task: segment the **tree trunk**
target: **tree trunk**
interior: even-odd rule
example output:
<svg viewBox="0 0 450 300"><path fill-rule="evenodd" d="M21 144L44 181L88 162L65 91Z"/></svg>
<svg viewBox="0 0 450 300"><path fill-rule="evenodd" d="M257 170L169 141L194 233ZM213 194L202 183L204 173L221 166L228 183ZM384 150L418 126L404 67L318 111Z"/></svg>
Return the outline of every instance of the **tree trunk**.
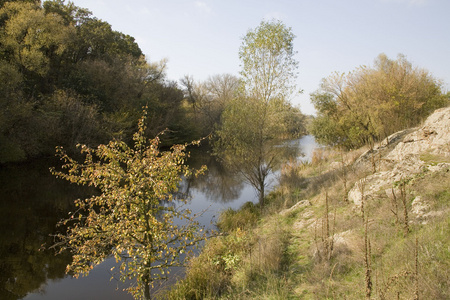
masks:
<svg viewBox="0 0 450 300"><path fill-rule="evenodd" d="M143 282L144 289L143 294L143 299L146 300L151 300L150 286L151 280L151 274L149 271L145 271L145 273L142 278Z"/></svg>
<svg viewBox="0 0 450 300"><path fill-rule="evenodd" d="M145 283L144 292L144 300L151 300L150 289L149 283Z"/></svg>
<svg viewBox="0 0 450 300"><path fill-rule="evenodd" d="M265 184L264 179L260 179L259 185L260 183L259 192L259 202L261 209L261 211L264 205L265 191Z"/></svg>

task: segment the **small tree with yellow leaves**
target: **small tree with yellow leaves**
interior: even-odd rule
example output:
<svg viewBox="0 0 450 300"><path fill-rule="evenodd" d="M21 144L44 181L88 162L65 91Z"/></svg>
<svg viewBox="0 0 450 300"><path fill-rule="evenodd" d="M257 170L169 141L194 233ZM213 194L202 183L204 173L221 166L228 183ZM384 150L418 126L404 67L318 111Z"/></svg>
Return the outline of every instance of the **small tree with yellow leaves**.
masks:
<svg viewBox="0 0 450 300"><path fill-rule="evenodd" d="M57 148L57 154L63 162L63 171L57 171L52 167L51 172L56 176L77 184L92 186L98 189L100 193L84 200L76 200L77 211L70 213L68 218L59 223L63 226L67 226L67 232L56 235L58 240L54 247L58 247L60 251L69 250L73 253L73 262L67 266L67 272L73 272L76 276L87 275L94 266L113 256L118 263L119 272L121 281L132 279L133 283L127 290L137 299L150 299L150 290L155 280L166 278L170 267L183 265L185 261L184 257L198 242L206 237L202 228L189 209L183 208L188 200L174 197L182 176L192 176L204 171L204 167L194 173L185 163L187 145L175 145L168 151L159 151L159 137L149 140L145 136L145 114L139 122L138 131L133 135L134 148L121 141L112 141L105 145L99 145L95 150L83 144L80 151L85 157L84 162L80 163L67 155L62 148Z"/></svg>

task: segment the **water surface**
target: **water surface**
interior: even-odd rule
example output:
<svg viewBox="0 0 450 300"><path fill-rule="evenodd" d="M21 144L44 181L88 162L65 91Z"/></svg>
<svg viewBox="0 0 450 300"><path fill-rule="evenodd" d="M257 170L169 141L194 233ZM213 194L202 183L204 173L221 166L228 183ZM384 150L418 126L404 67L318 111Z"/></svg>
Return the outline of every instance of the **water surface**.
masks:
<svg viewBox="0 0 450 300"><path fill-rule="evenodd" d="M54 243L50 235L56 232L56 223L67 215L73 208L73 199L89 196L92 191L54 178L47 169L58 161L41 161L32 163L3 167L0 171L0 299L24 299L28 300L45 299L116 299L124 300L133 298L122 290L128 286L115 279L110 280L112 276L110 269L115 263L112 258L93 269L88 276L77 279L65 274L65 267L71 260L69 254L55 256L53 251L44 247ZM193 152L191 164L195 168L205 163L208 167L207 174L194 180L182 182L181 189L191 196L190 207L194 212L206 211L199 220L204 226L211 226L221 211L230 208L237 209L248 201L257 202L257 196L253 188L238 177L230 174L207 153ZM304 156L299 159L309 159L316 145L313 137L306 136L298 140L289 142L290 146L301 150ZM268 178L272 187L276 184L277 172Z"/></svg>

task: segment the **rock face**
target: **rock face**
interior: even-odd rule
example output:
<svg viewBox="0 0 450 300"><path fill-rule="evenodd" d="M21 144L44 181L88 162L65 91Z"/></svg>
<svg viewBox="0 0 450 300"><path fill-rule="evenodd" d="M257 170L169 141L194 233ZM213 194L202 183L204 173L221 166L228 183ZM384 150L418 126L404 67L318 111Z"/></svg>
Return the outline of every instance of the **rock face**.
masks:
<svg viewBox="0 0 450 300"><path fill-rule="evenodd" d="M394 149L382 158L380 162L380 171L369 176L357 182L353 188L348 192L348 199L357 206L361 205L362 196L369 196L380 190L390 189L394 183L412 175L420 173L425 169L432 172L438 171L450 167L450 163L429 164L426 159L422 160L423 156L437 155L446 157L450 157L450 106L436 110L425 122L423 126L405 135L405 131L400 132L392 135L378 146L375 151L388 147L391 143L397 143ZM364 156L368 155L366 152L359 161L363 161ZM402 141L398 142L402 135L403 137Z"/></svg>
<svg viewBox="0 0 450 300"><path fill-rule="evenodd" d="M409 134L396 146L394 150L385 157L386 160L400 161L405 159L410 156L417 156L426 152L439 155L450 156L450 107L446 107L435 111L426 121L422 127L415 131Z"/></svg>

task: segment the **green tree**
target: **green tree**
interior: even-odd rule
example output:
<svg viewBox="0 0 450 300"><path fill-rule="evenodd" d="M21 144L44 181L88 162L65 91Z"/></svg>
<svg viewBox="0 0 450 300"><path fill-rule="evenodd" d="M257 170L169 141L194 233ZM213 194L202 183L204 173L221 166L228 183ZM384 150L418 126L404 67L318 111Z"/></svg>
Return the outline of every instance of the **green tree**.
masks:
<svg viewBox="0 0 450 300"><path fill-rule="evenodd" d="M395 132L418 124L437 108L447 105L449 101L441 91L442 84L426 70L415 67L400 54L395 61L390 59L385 55L380 53L373 67L363 66L348 74L341 74L335 73L327 78L323 79L319 90L311 95L311 99L318 113L312 124L311 131L320 142L331 145L339 144L347 148L352 148L384 138Z"/></svg>
<svg viewBox="0 0 450 300"><path fill-rule="evenodd" d="M110 24L92 17L88 18L84 18L82 22L77 27L78 44L73 50L73 60L99 59L110 61L109 60L118 56L130 55L135 58L139 58L143 55L141 50L135 41L133 37L113 30L112 29Z"/></svg>
<svg viewBox="0 0 450 300"><path fill-rule="evenodd" d="M87 21L92 18L91 15L92 13L87 9L78 7L72 2L65 3L65 0L47 0L42 5L47 15L52 13L59 15L63 19L66 26L72 25L79 26Z"/></svg>
<svg viewBox="0 0 450 300"><path fill-rule="evenodd" d="M46 14L44 10L37 4L22 2L8 2L0 10L0 17L5 23L0 29L0 40L1 46L0 53L2 58L12 64L16 65L18 69L24 76L25 89L29 97L37 97L45 89L48 82L48 74L54 62L66 51L68 44L74 33L74 29L63 25L63 20L58 14Z"/></svg>
<svg viewBox="0 0 450 300"><path fill-rule="evenodd" d="M121 280L134 279L133 285L128 289L135 298L150 299L150 288L155 280L165 278L169 271L169 267L182 265L184 261L183 253L188 252L197 242L205 237L199 224L188 209L182 207L187 200L173 199L182 175L187 176L196 175L184 163L186 156L186 145L174 145L170 151L161 152L158 147L159 136L149 141L145 137L145 116L139 121L139 130L133 135L134 147L130 148L122 141L112 141L106 145L101 145L94 149L82 145L81 151L86 157L83 163L79 163L64 153L63 149L58 148L57 153L65 163L62 167L67 171L57 171L52 168L52 173L71 182L96 187L101 193L84 200L75 200L78 210L70 214L69 218L61 221L61 225L68 226L67 233L58 234L60 242L54 246L61 246L61 250L70 250L73 254L73 261L67 268L67 272L72 271L77 277L81 274L87 275L92 268L110 256L114 257L120 263L119 271Z"/></svg>
<svg viewBox="0 0 450 300"><path fill-rule="evenodd" d="M295 37L291 28L286 27L281 21L274 20L272 21L262 21L257 29L248 31L244 37L239 52L239 57L241 61L241 70L240 74L243 78L245 95L256 98L264 102L268 102L274 99L287 100L294 92L296 88L295 81L297 74L298 63L294 57L296 53L293 48L293 41Z"/></svg>
<svg viewBox="0 0 450 300"><path fill-rule="evenodd" d="M221 126L217 132L218 140L215 147L216 151L230 167L240 172L249 183L258 191L260 205L263 206L267 178L281 158L280 149L273 147L289 135L289 121L298 111L293 110L288 100L295 90L294 81L296 77L297 62L294 58L293 42L294 36L290 28L288 28L280 21L262 22L256 29L248 31L243 40L240 50L242 85L240 95L233 100L227 105L223 114Z"/></svg>

